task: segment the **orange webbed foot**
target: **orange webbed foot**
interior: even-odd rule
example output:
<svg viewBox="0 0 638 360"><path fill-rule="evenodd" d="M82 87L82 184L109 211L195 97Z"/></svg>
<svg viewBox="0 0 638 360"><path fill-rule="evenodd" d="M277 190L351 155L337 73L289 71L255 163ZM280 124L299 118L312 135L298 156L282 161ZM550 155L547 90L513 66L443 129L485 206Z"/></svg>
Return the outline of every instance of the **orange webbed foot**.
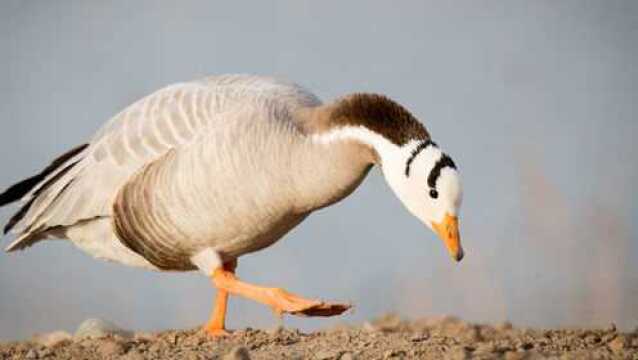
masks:
<svg viewBox="0 0 638 360"><path fill-rule="evenodd" d="M272 308L274 312L280 316L286 313L301 316L326 317L340 315L351 308L351 304L331 303L316 300L312 300L304 298L286 291L280 288L271 288L254 285L240 281L232 272L219 267L212 275L213 282L221 294L235 294L265 304ZM225 297L220 297L219 306L215 309L224 309L218 313L225 313ZM221 318L221 316L215 316L214 319Z"/></svg>
<svg viewBox="0 0 638 360"><path fill-rule="evenodd" d="M272 299L272 307L275 313L279 315L286 313L301 316L319 316L326 317L339 315L351 308L351 305L347 304L333 303L328 303L317 300L309 300L290 293L280 288L269 289L269 294Z"/></svg>

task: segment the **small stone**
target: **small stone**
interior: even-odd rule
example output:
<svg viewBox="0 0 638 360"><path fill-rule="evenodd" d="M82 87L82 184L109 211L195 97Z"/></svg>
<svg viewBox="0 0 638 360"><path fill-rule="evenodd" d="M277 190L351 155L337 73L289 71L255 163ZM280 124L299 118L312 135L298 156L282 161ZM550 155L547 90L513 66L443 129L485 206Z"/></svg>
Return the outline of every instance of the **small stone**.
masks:
<svg viewBox="0 0 638 360"><path fill-rule="evenodd" d="M244 347L237 347L230 352L225 356L224 356L223 360L250 360L251 358L248 350Z"/></svg>
<svg viewBox="0 0 638 360"><path fill-rule="evenodd" d="M160 341L152 342L148 349L149 352L154 353L160 353L162 349L162 345L158 342Z"/></svg>
<svg viewBox="0 0 638 360"><path fill-rule="evenodd" d="M62 331L57 331L52 333L44 334L40 334L33 337L32 341L38 344L48 347L54 347L64 342L71 341L72 337L69 333Z"/></svg>
<svg viewBox="0 0 638 360"><path fill-rule="evenodd" d="M196 351L187 351L180 353L180 358L184 359L185 360L199 360L200 358L200 356L198 352Z"/></svg>
<svg viewBox="0 0 638 360"><path fill-rule="evenodd" d="M423 334L417 334L413 335L410 339L411 342L420 342L425 341L429 339L429 335L425 333L421 333Z"/></svg>
<svg viewBox="0 0 638 360"><path fill-rule="evenodd" d="M197 333L195 334L187 337L182 341L181 345L186 346L195 347L200 346L205 343L207 339L207 335L201 333Z"/></svg>
<svg viewBox="0 0 638 360"><path fill-rule="evenodd" d="M406 352L402 350L389 350L385 352L383 358L386 359L390 359L396 357L404 357L406 356Z"/></svg>
<svg viewBox="0 0 638 360"><path fill-rule="evenodd" d="M109 335L115 335L119 336L123 338L131 338L133 335L133 333L125 330L112 323L99 319L88 319L81 324L76 331L74 337L78 339L85 338L98 338L105 337Z"/></svg>
<svg viewBox="0 0 638 360"><path fill-rule="evenodd" d="M365 322L362 326L362 329L367 332L376 332L380 330L374 325L369 322Z"/></svg>
<svg viewBox="0 0 638 360"><path fill-rule="evenodd" d="M504 354L504 359L507 360L521 360L526 359L526 353L523 352L519 352L509 351Z"/></svg>
<svg viewBox="0 0 638 360"><path fill-rule="evenodd" d="M151 341L156 339L158 337L154 334L149 332L136 332L135 334L134 332L133 338L134 340Z"/></svg>
<svg viewBox="0 0 638 360"><path fill-rule="evenodd" d="M609 341L608 346L614 353L618 353L622 352L625 348L627 344L625 338L622 336L618 336L610 342Z"/></svg>
<svg viewBox="0 0 638 360"><path fill-rule="evenodd" d="M590 335L585 338L585 342L591 345L596 344L601 342L601 338L599 336L595 335Z"/></svg>
<svg viewBox="0 0 638 360"><path fill-rule="evenodd" d="M460 336L458 336L458 338L464 341L469 342L475 342L479 341L483 338L482 337L478 328L474 326L470 326L466 331L462 331Z"/></svg>
<svg viewBox="0 0 638 360"><path fill-rule="evenodd" d="M27 353L25 357L27 359L38 359L39 357L38 353L34 349L30 349Z"/></svg>
<svg viewBox="0 0 638 360"><path fill-rule="evenodd" d="M142 354L135 350L131 350L133 351L130 351L119 359L123 360L144 360L144 356Z"/></svg>
<svg viewBox="0 0 638 360"><path fill-rule="evenodd" d="M519 345L519 349L523 350L525 351L530 350L535 346L531 343L523 342L525 343L523 343Z"/></svg>
<svg viewBox="0 0 638 360"><path fill-rule="evenodd" d="M38 351L38 355L40 358L44 358L49 356L52 355L53 355L53 353L49 348L45 348L45 349Z"/></svg>
<svg viewBox="0 0 638 360"><path fill-rule="evenodd" d="M167 340L170 344L175 345L176 345L178 341L178 337L177 334L173 333L167 335Z"/></svg>
<svg viewBox="0 0 638 360"><path fill-rule="evenodd" d="M510 322L506 321L504 322L499 324L495 326L496 329L500 331L512 330L513 326Z"/></svg>
<svg viewBox="0 0 638 360"><path fill-rule="evenodd" d="M525 353L525 360L537 360L546 359L547 357L543 355L539 352L535 350L532 350Z"/></svg>
<svg viewBox="0 0 638 360"><path fill-rule="evenodd" d="M374 320L373 323L376 328L384 332L390 332L398 330L401 325L401 319L398 315L394 314L387 314L383 316Z"/></svg>
<svg viewBox="0 0 638 360"><path fill-rule="evenodd" d="M320 360L336 359L338 356L338 354L332 351L328 350L319 350L313 354L315 359Z"/></svg>
<svg viewBox="0 0 638 360"><path fill-rule="evenodd" d="M446 358L454 360L460 360L469 359L470 355L468 351L461 347L461 348L456 347L451 350L446 356Z"/></svg>
<svg viewBox="0 0 638 360"><path fill-rule="evenodd" d="M268 334L272 336L276 336L281 334L284 332L284 328L282 325L278 325L268 330Z"/></svg>
<svg viewBox="0 0 638 360"><path fill-rule="evenodd" d="M493 353L496 349L495 345L491 343L479 343L474 352L475 354L480 355L478 354L484 355Z"/></svg>
<svg viewBox="0 0 638 360"><path fill-rule="evenodd" d="M108 339L101 342L98 346L97 351L104 357L108 357L121 355L124 351L124 346L120 343L110 339Z"/></svg>
<svg viewBox="0 0 638 360"><path fill-rule="evenodd" d="M347 353L342 354L340 358L340 360L354 360L355 358L353 354L349 352L345 352Z"/></svg>

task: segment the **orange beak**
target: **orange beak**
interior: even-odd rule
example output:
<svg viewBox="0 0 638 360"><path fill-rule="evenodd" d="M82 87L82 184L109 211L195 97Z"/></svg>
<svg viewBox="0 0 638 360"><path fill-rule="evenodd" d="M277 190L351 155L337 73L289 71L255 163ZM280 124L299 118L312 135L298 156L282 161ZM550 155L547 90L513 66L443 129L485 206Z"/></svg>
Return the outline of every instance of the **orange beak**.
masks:
<svg viewBox="0 0 638 360"><path fill-rule="evenodd" d="M461 261L464 256L464 252L461 246L459 232L458 217L447 214L441 223L433 223L433 228L438 235L442 240L446 246L451 257L456 261Z"/></svg>

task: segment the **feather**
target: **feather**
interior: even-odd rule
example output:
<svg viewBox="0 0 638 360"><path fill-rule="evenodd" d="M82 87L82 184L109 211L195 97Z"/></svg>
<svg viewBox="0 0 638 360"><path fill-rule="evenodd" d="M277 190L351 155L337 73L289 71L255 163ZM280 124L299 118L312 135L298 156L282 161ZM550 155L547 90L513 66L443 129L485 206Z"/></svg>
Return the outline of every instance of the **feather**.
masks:
<svg viewBox="0 0 638 360"><path fill-rule="evenodd" d="M88 144L84 144L65 153L52 161L52 163L39 173L12 186L0 195L0 207L10 204L21 199L45 180L50 175L63 166L69 160L80 153L88 147Z"/></svg>

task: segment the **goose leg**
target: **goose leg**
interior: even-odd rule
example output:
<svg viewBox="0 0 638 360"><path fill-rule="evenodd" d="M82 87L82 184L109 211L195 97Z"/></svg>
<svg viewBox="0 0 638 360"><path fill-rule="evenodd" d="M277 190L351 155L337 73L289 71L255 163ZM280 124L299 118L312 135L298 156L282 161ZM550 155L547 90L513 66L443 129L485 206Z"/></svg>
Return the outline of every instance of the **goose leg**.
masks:
<svg viewBox="0 0 638 360"><path fill-rule="evenodd" d="M204 328L204 330L214 337L221 336L225 336L229 335L225 328L225 318L227 310L227 304L229 295L226 289L218 288L214 307L209 321ZM234 260L224 264L223 269L228 272L234 274L238 262Z"/></svg>
<svg viewBox="0 0 638 360"><path fill-rule="evenodd" d="M232 271L228 271L225 267L220 267L213 272L212 279L213 283L219 290L223 290L230 294L237 295L262 303L269 306L279 315L286 313L303 316L331 316L338 315L346 311L352 307L348 304L328 303L316 300L309 300L288 292L282 289L257 286L240 281Z"/></svg>

